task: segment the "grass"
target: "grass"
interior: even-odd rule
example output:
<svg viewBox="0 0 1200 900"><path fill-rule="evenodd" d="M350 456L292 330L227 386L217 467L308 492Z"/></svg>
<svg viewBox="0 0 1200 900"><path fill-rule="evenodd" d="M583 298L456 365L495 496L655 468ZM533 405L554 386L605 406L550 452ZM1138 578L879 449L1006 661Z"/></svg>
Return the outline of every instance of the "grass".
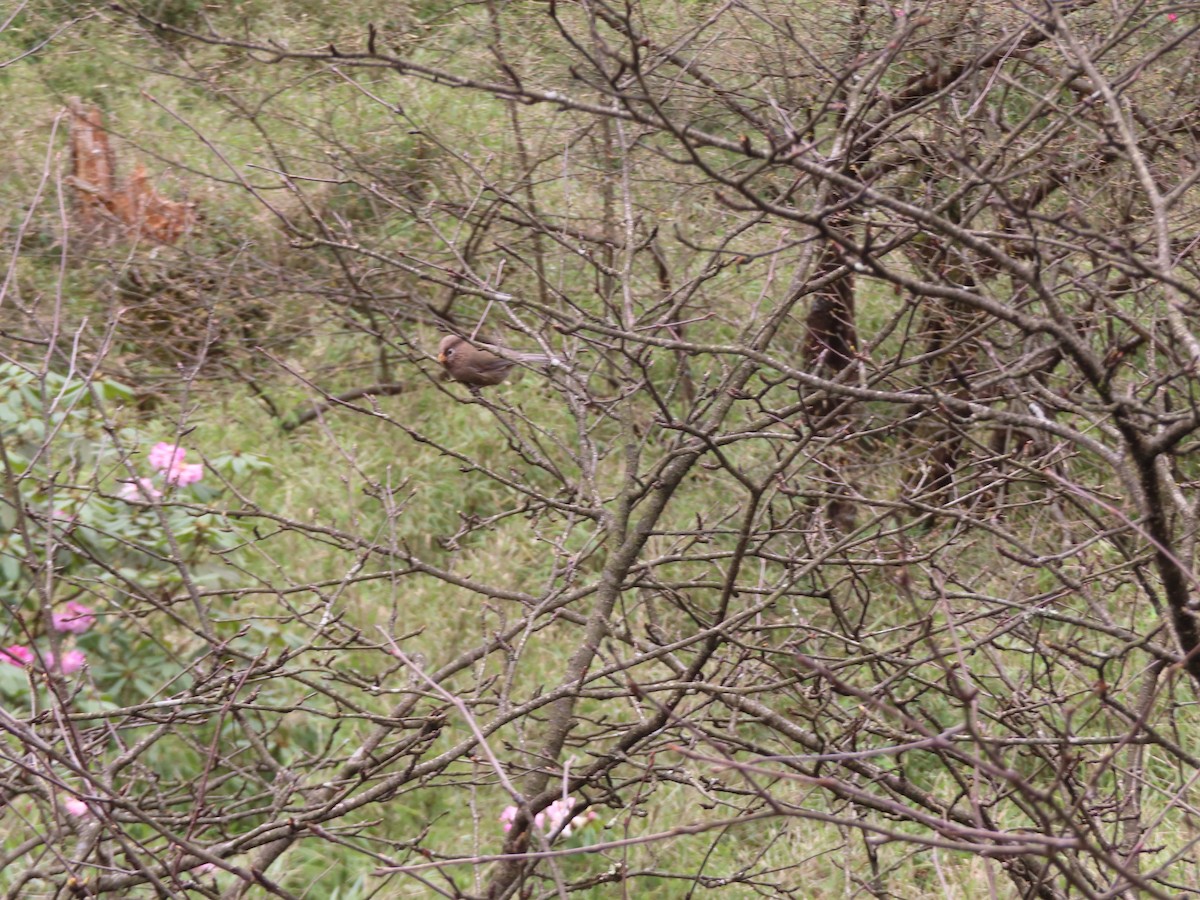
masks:
<svg viewBox="0 0 1200 900"><path fill-rule="evenodd" d="M44 311L57 295L95 354L102 324L118 306L131 309L109 363L138 382L145 408L120 410L121 423L205 455L255 454L270 467L234 480L250 503L300 527L273 532L265 521L252 544L228 557L241 574L206 601L228 654L292 654L280 675L255 683L261 702L292 710L255 721L275 763L308 774L318 758L354 747L401 698L424 688L387 651L390 639L431 669L496 635L525 611L520 603L409 572L403 550L460 577L537 595L568 558L589 579L611 552L592 520L565 527L479 467L550 492L555 481L512 450L505 427L461 388L428 380L438 330L399 313L439 307L451 297L372 257L350 253L345 280L332 255L298 238L319 232L308 213L345 227L342 237L404 262L431 261L439 277L454 279L460 248L471 246L470 266L519 296L537 296L535 277L500 243L473 245L441 204L492 204L515 146L505 103L431 85L409 94L389 72L349 77L404 111L378 104L346 81L308 67L256 66L226 49L147 39L98 17L55 41L36 62L0 72L10 163L0 181L8 237L24 218L46 159L48 132L66 95L101 103L120 140L124 172L138 158L190 189L208 217L204 231L182 248L93 247L63 270L53 190L37 210L12 274L21 301ZM956 677L979 692L973 714L1002 736L1061 726L1077 737L1108 735L1123 725L1101 701L1093 670L1064 655L1047 696L1024 630L989 633L1024 614L1071 652L1104 655L1117 640L1060 618L1104 615L1136 635L1152 633L1159 619L1126 579L1099 595L1063 594L1039 617L1021 603L1125 562L1105 543L1041 570L1011 566L985 538L948 537L918 596L908 598L877 560L900 551L886 516L859 549L866 575L833 558L756 616L737 649L779 667L772 702L831 741L889 741L888 718L859 697L818 695L797 672L797 648L869 688L894 674L880 659L905 654L920 660L896 697L933 729L953 727L964 715L945 687ZM795 897L862 897L872 876L895 897L1011 895L999 864L970 855L887 842L866 850L862 833L844 825L784 817L561 860L569 881L623 870L626 883L602 882L576 897L761 896L755 882L783 870ZM426 897L417 882L373 876L378 861L350 846L393 857L418 838L423 851L457 856L500 852L499 811L511 801L483 759L471 758L341 821L343 843L301 840L270 871L295 895L334 898ZM731 531L705 538L712 559L663 564L653 574L694 585L665 600L646 582L622 595L629 634L685 634L712 618L749 492L718 466L689 474L644 555L648 560L687 547L697 523L724 520ZM345 48L362 46L364 22L379 21L381 39L467 70L486 59L490 28L483 9L355 3L351 14L322 4L240 4L218 14L300 46L331 38ZM563 846L642 837L727 814L746 781L733 770L688 759L664 742L649 781L644 755L614 767L598 821ZM540 202L582 229L596 225L607 187L620 200L621 170L585 155L615 138L576 116L541 107L519 109ZM510 641L446 681L482 721L557 685L578 642L578 629L562 621ZM627 182L639 214L700 244L743 219L711 198L711 186L659 164L649 140ZM723 269L700 289L694 306L712 315L688 326L696 341L733 342L757 303L769 304L789 278L761 258ZM359 403L372 414L336 409L289 433L261 402L265 392L280 413L303 407L315 396L304 380L332 393L376 380L377 347L360 329L378 324L356 307L351 282L395 301L375 303L406 393ZM766 489L756 521L762 530L810 512L829 474L802 467L776 485L777 444L749 440L723 449L727 461ZM121 642L127 668L113 694L141 701L209 645L157 618ZM544 451L573 482L578 465L553 439L573 445L575 424L538 373L488 394L541 427ZM180 730L145 759L165 777L204 770L207 746L226 742L232 761L249 767L257 749L215 719ZM614 295L567 236L549 234L552 286L585 311L601 316ZM845 457L857 488L885 509L907 494L897 438L882 438L872 454ZM1194 837L1188 816L1166 805L1178 761L1149 749L1144 772L1165 822L1145 865L1164 860ZM652 713L652 702L589 697L579 707L594 739L578 751L580 767L621 728ZM963 803L965 789L932 754L897 754L890 770L950 804ZM598 492L610 502L628 465L618 426L594 415ZM720 253L671 251L673 285L731 253L767 253L789 234L752 232ZM502 727L491 743L517 771L533 759L545 728L545 711ZM750 384L761 403L742 402L729 422L740 428L795 400L795 387L764 371ZM1000 749L995 758L1050 794L1060 790L1059 773L1035 750ZM859 279L860 333L877 335L897 309L889 288ZM774 782L775 800L831 817L853 814L809 782ZM652 404L630 401L645 461L668 454L678 434L658 425ZM186 326L173 359L135 327L143 302ZM1024 528L1052 547L1067 511L1012 508L995 526ZM514 60L549 69L556 63L528 11L506 10L501 25L532 31ZM745 756L796 754L797 746L752 723L732 730ZM226 368L190 373L212 319L235 325L219 347ZM631 264L630 293L647 308L663 294L659 275L643 254ZM39 809L20 797L0 824L5 849L16 848ZM742 583L768 590L797 560L752 561ZM452 707L424 758L446 751L471 731ZM1118 796L1122 771L1091 755L1092 790ZM1134 664L1110 666L1107 690L1133 697L1142 671ZM736 683L744 664L730 647L704 675ZM775 347L785 362L798 358L803 326L789 321ZM51 20L39 19L0 36L8 55ZM452 309L462 323L488 312L488 301L457 296ZM676 677L660 659L633 670L643 686ZM177 2L161 10L188 27L199 22L199 6ZM477 892L487 869L453 868L451 878ZM1002 828L1036 824L1010 804L995 813ZM686 23L697 7L661 4L660 21ZM995 665L956 675L955 651ZM697 360L702 389L729 359ZM1173 723L1179 744L1195 743L1187 709ZM606 640L600 665L633 652L623 641ZM748 588L730 600L735 614L763 597ZM192 286L198 305L185 308L170 281ZM365 562L359 541L398 549ZM660 352L650 372L662 383L674 361ZM900 347L900 327L875 349L881 359ZM136 274L155 286L141 295L125 289ZM1038 490L1012 488L1009 500L1038 500ZM364 189L375 179L396 189L385 197ZM595 598L584 597L570 611L588 616ZM247 322L250 303L274 316ZM940 535L904 536L932 548ZM699 694L683 701L684 714L706 701ZM344 710L314 686L338 690ZM305 532L310 525L355 539ZM215 505L240 507L229 491ZM426 695L421 715L441 701ZM910 633L921 620L932 636ZM624 688L620 677L595 688Z"/></svg>

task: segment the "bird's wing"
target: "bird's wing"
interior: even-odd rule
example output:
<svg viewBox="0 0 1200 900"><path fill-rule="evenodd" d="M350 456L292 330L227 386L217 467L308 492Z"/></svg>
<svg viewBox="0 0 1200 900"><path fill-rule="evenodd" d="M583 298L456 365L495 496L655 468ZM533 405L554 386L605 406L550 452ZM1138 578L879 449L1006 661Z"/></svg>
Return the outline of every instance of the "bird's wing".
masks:
<svg viewBox="0 0 1200 900"><path fill-rule="evenodd" d="M518 363L529 366L549 366L561 368L570 368L563 360L556 356L544 354L519 352L492 345L485 345L490 353L498 350L503 355L497 357L496 362L510 368ZM489 367L489 371L497 371L501 367L497 366L493 368Z"/></svg>
<svg viewBox="0 0 1200 900"><path fill-rule="evenodd" d="M500 373L505 372L512 368L515 364L511 359L507 359L500 357L494 356L488 359L481 359L477 357L474 362L475 367L482 373Z"/></svg>

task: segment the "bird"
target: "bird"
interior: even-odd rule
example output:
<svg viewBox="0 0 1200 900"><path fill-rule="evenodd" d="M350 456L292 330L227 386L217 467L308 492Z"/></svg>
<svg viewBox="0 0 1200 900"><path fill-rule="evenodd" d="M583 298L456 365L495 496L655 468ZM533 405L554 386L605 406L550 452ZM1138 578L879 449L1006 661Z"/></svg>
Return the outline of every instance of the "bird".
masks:
<svg viewBox="0 0 1200 900"><path fill-rule="evenodd" d="M477 347L458 335L450 334L441 339L437 360L443 367L450 379L466 385L475 390L482 387L497 385L506 380L514 367L519 363L530 365L563 365L556 358L540 354L512 353L504 357Z"/></svg>

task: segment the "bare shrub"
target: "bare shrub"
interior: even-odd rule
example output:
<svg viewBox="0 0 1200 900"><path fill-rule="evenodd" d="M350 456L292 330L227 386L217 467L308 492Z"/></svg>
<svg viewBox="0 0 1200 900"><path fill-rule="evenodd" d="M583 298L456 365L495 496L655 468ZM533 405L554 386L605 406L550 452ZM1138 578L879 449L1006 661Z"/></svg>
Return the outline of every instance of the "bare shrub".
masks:
<svg viewBox="0 0 1200 900"><path fill-rule="evenodd" d="M1192 13L1136 4L817 4L758 1L732 4L489 4L428 11L417 26L284 35L221 23L190 31L131 11L121 25L170 34L179 74L202 72L208 101L261 139L253 176L229 165L228 187L253 196L287 235L314 302L338 331L314 335L310 353L268 353L275 389L304 394L288 440L272 445L293 471L225 446L245 411L195 408L185 376L171 435L136 433L70 353L71 333L46 326L45 355L24 354L6 428L28 431L7 462L6 534L17 646L1 772L7 805L37 827L3 859L10 891L299 896L334 877L389 896L503 897L762 895L1173 896L1196 885L1194 699L1200 668L1195 563L1197 488L1196 51ZM434 351L443 330L564 362L476 393L440 379ZM83 596L106 624L89 633L155 662L143 682L104 663L70 677L54 613ZM203 480L171 483L173 446L207 449ZM240 143L204 130L201 144L224 164ZM384 165L387 142L409 154L420 136L420 166ZM54 515L60 495L82 510L76 522ZM140 447L166 462L148 475Z"/></svg>

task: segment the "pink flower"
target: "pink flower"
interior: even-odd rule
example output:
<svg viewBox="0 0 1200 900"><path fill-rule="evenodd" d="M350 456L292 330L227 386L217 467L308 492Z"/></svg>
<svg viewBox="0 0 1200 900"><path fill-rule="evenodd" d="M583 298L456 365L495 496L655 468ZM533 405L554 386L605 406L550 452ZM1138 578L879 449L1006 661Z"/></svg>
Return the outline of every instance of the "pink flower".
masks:
<svg viewBox="0 0 1200 900"><path fill-rule="evenodd" d="M570 836L574 832L599 817L595 811L589 810L585 813L572 816L572 811L577 801L572 797L566 797L558 800L551 804L545 811L548 817L547 834L553 834L561 827L561 836L565 838Z"/></svg>
<svg viewBox="0 0 1200 900"><path fill-rule="evenodd" d="M159 442L149 451L148 458L150 465L157 469L168 470L182 464L187 452L176 445L163 442Z"/></svg>
<svg viewBox="0 0 1200 900"><path fill-rule="evenodd" d="M1172 22L1176 21L1178 17L1176 13L1168 13L1167 16L1168 20Z"/></svg>
<svg viewBox="0 0 1200 900"><path fill-rule="evenodd" d="M60 611L52 614L53 627L58 631L79 634L86 632L95 624L95 617L91 608L81 603L74 601L68 601Z"/></svg>
<svg viewBox="0 0 1200 900"><path fill-rule="evenodd" d="M148 478L139 478L134 481L123 483L118 492L119 497L128 502L148 502L160 498L163 494L154 487L153 482Z"/></svg>
<svg viewBox="0 0 1200 900"><path fill-rule="evenodd" d="M70 675L80 670L86 664L86 656L81 650L73 649L64 653L61 660L61 668L64 675ZM54 655L48 653L46 656L46 664L48 668L53 668L55 663Z"/></svg>
<svg viewBox="0 0 1200 900"><path fill-rule="evenodd" d="M199 481L203 477L204 469L203 464L185 464L181 463L166 470L165 478L168 483L180 486L186 486Z"/></svg>
<svg viewBox="0 0 1200 900"><path fill-rule="evenodd" d="M0 649L0 662L10 665L22 668L31 664L34 660L34 653L30 648L20 645L12 645L6 648Z"/></svg>
<svg viewBox="0 0 1200 900"><path fill-rule="evenodd" d="M567 797L555 801L543 812L548 818L548 826L545 830L547 834L554 834L565 822L569 822L571 810L576 802L574 797ZM570 836L572 826L568 823L561 833L565 837ZM542 823L539 821L539 828Z"/></svg>
<svg viewBox="0 0 1200 900"><path fill-rule="evenodd" d="M598 817L597 812L590 810L583 814L572 816L571 814L576 802L574 797L566 797L555 801L547 808L534 817L534 828L549 837L561 831L561 837L569 837L572 832L581 828ZM499 819L505 832L510 831L518 813L518 806L507 806L500 815Z"/></svg>
<svg viewBox="0 0 1200 900"><path fill-rule="evenodd" d="M571 823L571 827L577 830L585 826L589 823L599 818L599 814L595 810L589 809L586 813L575 816Z"/></svg>
<svg viewBox="0 0 1200 900"><path fill-rule="evenodd" d="M79 817L85 816L90 814L90 809L84 801L78 798L70 797L63 802L63 806L69 814Z"/></svg>
<svg viewBox="0 0 1200 900"><path fill-rule="evenodd" d="M503 829L506 833L510 831L518 813L518 807L510 805L503 810L499 817L499 821L501 822Z"/></svg>

